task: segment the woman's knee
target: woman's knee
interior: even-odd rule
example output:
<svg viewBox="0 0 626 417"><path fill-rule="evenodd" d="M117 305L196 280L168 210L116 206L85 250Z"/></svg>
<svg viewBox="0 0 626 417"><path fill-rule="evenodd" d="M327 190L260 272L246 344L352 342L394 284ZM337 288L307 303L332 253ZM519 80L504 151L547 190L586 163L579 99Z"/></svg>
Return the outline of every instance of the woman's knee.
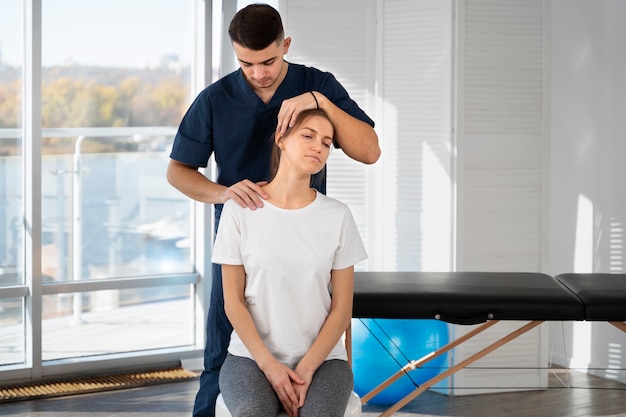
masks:
<svg viewBox="0 0 626 417"><path fill-rule="evenodd" d="M251 359L228 355L220 373L219 382L225 404L233 417L264 417L277 415L280 407L278 400L271 386L256 363Z"/></svg>
<svg viewBox="0 0 626 417"><path fill-rule="evenodd" d="M320 367L314 376L306 398L305 404L300 411L300 417L317 417L321 416L332 417L343 417L347 405L353 388L353 375L350 366L344 361L335 360L325 362Z"/></svg>

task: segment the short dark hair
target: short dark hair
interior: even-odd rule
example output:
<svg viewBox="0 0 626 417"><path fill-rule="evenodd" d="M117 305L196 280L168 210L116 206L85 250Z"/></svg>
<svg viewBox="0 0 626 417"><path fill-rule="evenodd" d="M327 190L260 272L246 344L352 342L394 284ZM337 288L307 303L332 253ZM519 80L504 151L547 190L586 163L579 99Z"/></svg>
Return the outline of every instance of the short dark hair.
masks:
<svg viewBox="0 0 626 417"><path fill-rule="evenodd" d="M247 6L237 12L231 21L229 28L229 34L231 42L235 42L246 48L253 50L262 50L266 48L273 42L280 42L284 37L284 30L281 17L277 10L268 4L256 3Z"/></svg>

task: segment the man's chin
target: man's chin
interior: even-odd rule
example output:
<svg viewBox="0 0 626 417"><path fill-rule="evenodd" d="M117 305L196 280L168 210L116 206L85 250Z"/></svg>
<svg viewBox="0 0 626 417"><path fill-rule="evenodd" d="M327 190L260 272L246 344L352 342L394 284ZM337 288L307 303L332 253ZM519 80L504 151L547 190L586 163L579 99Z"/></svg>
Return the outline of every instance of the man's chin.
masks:
<svg viewBox="0 0 626 417"><path fill-rule="evenodd" d="M263 89L271 87L273 84L273 82L269 81L265 82L260 82L262 83L255 82L254 84L256 88Z"/></svg>

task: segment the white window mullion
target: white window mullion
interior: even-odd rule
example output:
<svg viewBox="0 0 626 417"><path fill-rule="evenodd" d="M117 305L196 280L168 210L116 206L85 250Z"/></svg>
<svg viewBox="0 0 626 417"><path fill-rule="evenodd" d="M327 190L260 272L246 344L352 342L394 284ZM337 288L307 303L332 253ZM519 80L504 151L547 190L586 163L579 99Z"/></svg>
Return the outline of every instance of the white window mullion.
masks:
<svg viewBox="0 0 626 417"><path fill-rule="evenodd" d="M21 225L23 236L25 281L31 291L26 300L26 313L24 319L26 330L26 366L31 368L33 378L41 377L43 372L42 363L42 290L41 245L42 241L41 226L41 126L42 120L41 109L42 77L41 73L42 15L41 0L25 1L24 18L25 61L23 68L23 107L22 111L23 171L22 179L23 189L23 209L24 221Z"/></svg>

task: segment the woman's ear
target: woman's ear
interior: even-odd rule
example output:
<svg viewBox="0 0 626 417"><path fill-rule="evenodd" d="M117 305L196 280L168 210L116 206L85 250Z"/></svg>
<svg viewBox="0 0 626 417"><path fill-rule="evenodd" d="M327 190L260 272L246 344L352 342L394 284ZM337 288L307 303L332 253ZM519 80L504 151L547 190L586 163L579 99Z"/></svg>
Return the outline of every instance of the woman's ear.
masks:
<svg viewBox="0 0 626 417"><path fill-rule="evenodd" d="M279 132L276 132L275 137L275 142L278 147L282 150L283 144L283 140L284 136Z"/></svg>

